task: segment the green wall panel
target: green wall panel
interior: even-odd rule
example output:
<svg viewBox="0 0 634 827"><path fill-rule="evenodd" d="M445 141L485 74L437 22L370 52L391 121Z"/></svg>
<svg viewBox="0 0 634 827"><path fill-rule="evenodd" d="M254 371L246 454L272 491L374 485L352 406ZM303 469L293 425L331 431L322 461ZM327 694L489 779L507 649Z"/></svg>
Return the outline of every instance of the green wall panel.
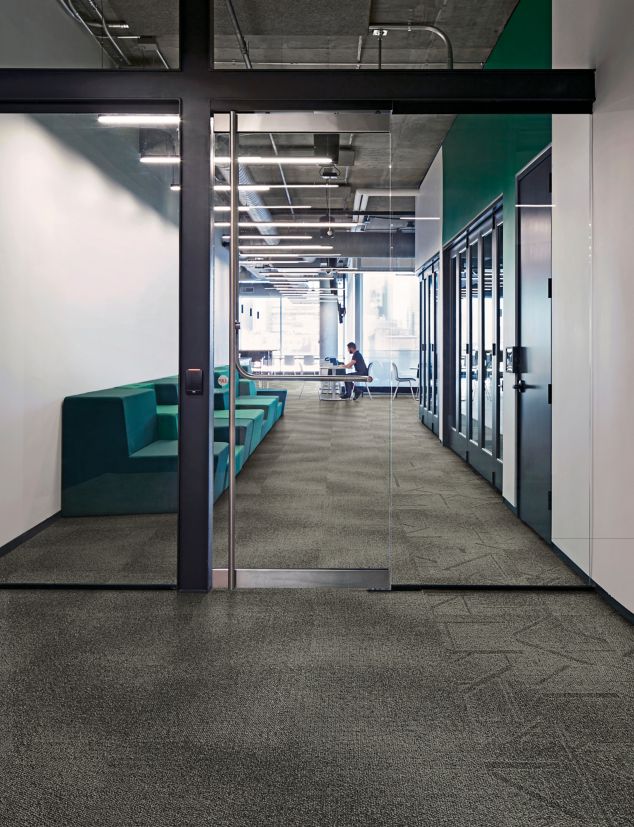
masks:
<svg viewBox="0 0 634 827"><path fill-rule="evenodd" d="M503 195L507 242L511 245L514 228L515 174L551 142L551 115L461 115L456 118L443 144L443 243L449 241L496 198ZM521 0L502 33L484 69L517 68L550 68L552 35L551 22L551 0Z"/></svg>
<svg viewBox="0 0 634 827"><path fill-rule="evenodd" d="M552 41L552 0L520 0L485 65L485 69L551 69Z"/></svg>

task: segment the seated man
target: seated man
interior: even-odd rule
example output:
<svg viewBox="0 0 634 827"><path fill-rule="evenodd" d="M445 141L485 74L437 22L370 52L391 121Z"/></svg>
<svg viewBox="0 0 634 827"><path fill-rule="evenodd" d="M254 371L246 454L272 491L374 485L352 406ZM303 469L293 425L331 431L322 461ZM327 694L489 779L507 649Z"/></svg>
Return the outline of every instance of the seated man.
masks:
<svg viewBox="0 0 634 827"><path fill-rule="evenodd" d="M351 360L342 366L347 369L354 368L354 374L368 376L368 370L364 359L362 355L357 349L356 343L350 341L347 345L348 352L351 356ZM362 395L362 391L354 386L354 382L345 382L345 392L341 394L341 399L349 399L352 393L355 401Z"/></svg>

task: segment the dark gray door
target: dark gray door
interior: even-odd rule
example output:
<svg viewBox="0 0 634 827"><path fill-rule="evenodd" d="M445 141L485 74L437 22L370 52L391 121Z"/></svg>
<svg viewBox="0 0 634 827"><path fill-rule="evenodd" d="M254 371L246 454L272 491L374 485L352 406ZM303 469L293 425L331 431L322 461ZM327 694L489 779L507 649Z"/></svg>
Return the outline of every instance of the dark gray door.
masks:
<svg viewBox="0 0 634 827"><path fill-rule="evenodd" d="M515 388L518 396L519 424L519 473L518 477L519 513L521 519L548 541L551 537L551 465L552 445L551 400L551 158L549 153L518 178L519 305L519 333L521 373L517 375Z"/></svg>

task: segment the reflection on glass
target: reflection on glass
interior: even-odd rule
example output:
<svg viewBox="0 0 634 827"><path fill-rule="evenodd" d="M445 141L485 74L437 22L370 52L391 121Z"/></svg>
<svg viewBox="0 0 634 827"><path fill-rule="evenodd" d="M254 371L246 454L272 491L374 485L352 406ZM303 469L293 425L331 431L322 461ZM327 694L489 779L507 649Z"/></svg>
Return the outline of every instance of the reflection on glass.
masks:
<svg viewBox="0 0 634 827"><path fill-rule="evenodd" d="M459 416L458 429L460 433L465 434L467 427L467 368L468 342L468 312L467 279L467 261L466 250L458 255L458 281L457 292L459 304L459 322L458 326L459 336L458 348L459 394Z"/></svg>
<svg viewBox="0 0 634 827"><path fill-rule="evenodd" d="M470 438L479 443L479 420L480 414L479 407L479 364L480 342L479 295L479 279L478 244L476 243L470 246L470 274L471 296L470 310L471 322L471 356L470 361L471 369L470 373L471 393L471 419L469 433Z"/></svg>
<svg viewBox="0 0 634 827"><path fill-rule="evenodd" d="M504 274L503 255L503 225L499 225L497 229L497 262L498 270L497 274L498 286L498 311L497 324L498 328L497 335L498 346L497 375L498 388L497 407L497 455L499 460L503 460L503 420L502 413L503 409L504 351L503 328L503 278Z"/></svg>
<svg viewBox="0 0 634 827"><path fill-rule="evenodd" d="M427 407L431 411L432 407L434 360L435 344L433 314L434 314L433 295L433 273L431 270L426 282L427 286L427 315L426 322L428 333L428 340L429 344L427 352L426 379L426 393L428 402Z"/></svg>
<svg viewBox="0 0 634 827"><path fill-rule="evenodd" d="M489 232L482 240L483 270L483 310L484 324L483 329L484 377L484 449L490 452L493 446L493 364L494 323L493 284L492 236Z"/></svg>
<svg viewBox="0 0 634 827"><path fill-rule="evenodd" d="M0 464L0 484L9 496L0 499L0 546L22 536L44 520L53 519L43 530L0 557L0 583L151 584L176 582L179 401L178 360L179 318L179 196L171 191L172 169L142 164L138 155L142 128L102 124L97 113L73 114L0 114L0 135L3 196L7 205L3 220L1 292L5 338L0 353L4 399L12 401L1 427L11 450ZM32 480L28 486L13 485L18 497L12 505L9 481ZM170 126L166 139L178 149L178 131Z"/></svg>
<svg viewBox="0 0 634 827"><path fill-rule="evenodd" d="M3 15L0 30L0 68L127 69L154 70L178 69L179 64L179 2L149 3L145 0L51 0L3 0L2 7Z"/></svg>

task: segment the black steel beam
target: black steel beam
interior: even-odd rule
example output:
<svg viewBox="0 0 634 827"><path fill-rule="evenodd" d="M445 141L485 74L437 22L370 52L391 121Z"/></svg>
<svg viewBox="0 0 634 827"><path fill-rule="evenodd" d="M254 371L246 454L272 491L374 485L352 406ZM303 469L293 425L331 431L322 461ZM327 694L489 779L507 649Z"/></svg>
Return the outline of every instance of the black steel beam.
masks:
<svg viewBox="0 0 634 827"><path fill-rule="evenodd" d="M208 70L205 63L182 50L182 69L178 71L110 70L0 70L0 108L4 111L17 111L27 106L85 104L128 103L181 99L187 96L208 98L212 111L308 110L321 109L364 109L391 110L397 113L589 113L596 95L593 70L312 70L261 70L250 72L235 70Z"/></svg>

